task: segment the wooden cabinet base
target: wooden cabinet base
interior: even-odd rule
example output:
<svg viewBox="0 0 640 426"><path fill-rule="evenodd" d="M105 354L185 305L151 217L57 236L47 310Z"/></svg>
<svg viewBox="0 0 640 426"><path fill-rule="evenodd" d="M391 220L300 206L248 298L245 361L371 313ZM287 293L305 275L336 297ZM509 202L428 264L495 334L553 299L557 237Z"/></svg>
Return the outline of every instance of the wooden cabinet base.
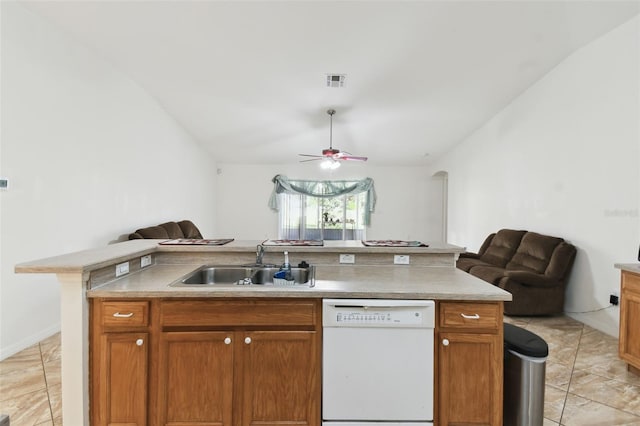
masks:
<svg viewBox="0 0 640 426"><path fill-rule="evenodd" d="M436 341L437 373L437 414L436 424L440 426L469 425L502 426L503 380L503 344L502 303L463 303L441 302L439 306L439 324Z"/></svg>
<svg viewBox="0 0 640 426"><path fill-rule="evenodd" d="M621 280L620 315L619 346L619 357L629 364L628 370L637 374L640 370L640 327L637 326L640 324L640 275L626 271L622 271Z"/></svg>
<svg viewBox="0 0 640 426"><path fill-rule="evenodd" d="M320 426L321 360L321 300L291 300L275 299L255 301L236 299L226 301L214 300L140 300L136 301L95 299L91 306L91 409L93 426L195 425L238 426L264 425L273 426Z"/></svg>

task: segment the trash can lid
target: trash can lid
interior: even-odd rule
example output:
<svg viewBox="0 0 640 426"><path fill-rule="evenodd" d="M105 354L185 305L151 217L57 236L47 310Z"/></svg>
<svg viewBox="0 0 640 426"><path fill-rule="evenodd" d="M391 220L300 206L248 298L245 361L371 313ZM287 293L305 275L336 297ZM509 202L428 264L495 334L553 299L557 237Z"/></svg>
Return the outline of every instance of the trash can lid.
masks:
<svg viewBox="0 0 640 426"><path fill-rule="evenodd" d="M533 333L527 330L508 323L504 323L504 342L505 350L510 350L526 356L535 357L548 357L548 346L545 340Z"/></svg>

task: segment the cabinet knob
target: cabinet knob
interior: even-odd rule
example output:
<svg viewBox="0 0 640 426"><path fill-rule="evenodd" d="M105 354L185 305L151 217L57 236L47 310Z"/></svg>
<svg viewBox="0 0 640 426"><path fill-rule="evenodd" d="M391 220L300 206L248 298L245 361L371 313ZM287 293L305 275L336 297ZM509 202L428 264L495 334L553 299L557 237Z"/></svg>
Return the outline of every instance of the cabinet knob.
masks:
<svg viewBox="0 0 640 426"><path fill-rule="evenodd" d="M136 345L138 346L142 346L144 342L143 339L137 339L136 341Z"/></svg>
<svg viewBox="0 0 640 426"><path fill-rule="evenodd" d="M253 340L249 337L246 337L244 340L245 344L250 344L252 341Z"/></svg>
<svg viewBox="0 0 640 426"><path fill-rule="evenodd" d="M226 337L224 340L224 343L227 345L231 344L232 341L230 337Z"/></svg>
<svg viewBox="0 0 640 426"><path fill-rule="evenodd" d="M442 342L443 346L448 346L450 342L449 341L448 339L443 339Z"/></svg>

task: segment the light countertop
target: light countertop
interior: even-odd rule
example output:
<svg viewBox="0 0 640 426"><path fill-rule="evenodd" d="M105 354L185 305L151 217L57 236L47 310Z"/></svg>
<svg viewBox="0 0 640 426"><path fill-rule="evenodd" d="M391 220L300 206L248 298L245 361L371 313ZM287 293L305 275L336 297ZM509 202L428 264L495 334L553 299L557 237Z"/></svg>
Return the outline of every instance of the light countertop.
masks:
<svg viewBox="0 0 640 426"><path fill-rule="evenodd" d="M621 263L618 263L614 264L614 267L621 270L638 274L640 274L640 263L631 263L627 264L627 263L623 264Z"/></svg>
<svg viewBox="0 0 640 426"><path fill-rule="evenodd" d="M181 264L179 265L154 265L143 270L115 280L88 291L88 297L113 297L126 298L149 297L172 298L195 297L250 297L361 298L420 299L491 301L511 301L511 294L453 267L362 266L316 266L316 275L315 288L307 285L286 286L252 285L248 286L228 285L197 285L186 287L176 287L168 285L201 266L197 264Z"/></svg>

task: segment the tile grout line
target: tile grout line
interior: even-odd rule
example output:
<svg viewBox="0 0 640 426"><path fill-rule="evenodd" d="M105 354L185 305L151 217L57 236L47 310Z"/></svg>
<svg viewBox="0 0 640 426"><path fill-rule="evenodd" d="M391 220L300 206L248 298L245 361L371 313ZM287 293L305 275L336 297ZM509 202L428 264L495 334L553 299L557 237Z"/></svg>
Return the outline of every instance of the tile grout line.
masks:
<svg viewBox="0 0 640 426"><path fill-rule="evenodd" d="M42 352L42 345L39 341L38 346L42 368L44 375L48 406L49 408L49 412L52 425L54 424L53 413L50 397L49 383L48 382L46 370Z"/></svg>
<svg viewBox="0 0 640 426"><path fill-rule="evenodd" d="M566 406L570 388L573 377L575 370L575 366L582 342L582 338L584 333L584 325L583 323L580 332L580 336L572 365L568 385L567 383L567 388L561 413L559 423L560 426L564 425L563 421L564 413Z"/></svg>
<svg viewBox="0 0 640 426"><path fill-rule="evenodd" d="M582 343L582 338L584 334L584 324L583 324L577 349L573 364L565 398L565 402L563 408L560 420L560 426L564 426L562 422L562 418L566 404L567 398L569 394L606 407L640 418L637 414L626 410L626 409L613 406L607 403L596 400L586 396L575 393L570 392L570 387L574 372L576 371L575 366L577 359ZM617 382L625 383L627 382L619 380L606 376L604 376L590 372L588 374L599 377L604 379L616 381Z"/></svg>

